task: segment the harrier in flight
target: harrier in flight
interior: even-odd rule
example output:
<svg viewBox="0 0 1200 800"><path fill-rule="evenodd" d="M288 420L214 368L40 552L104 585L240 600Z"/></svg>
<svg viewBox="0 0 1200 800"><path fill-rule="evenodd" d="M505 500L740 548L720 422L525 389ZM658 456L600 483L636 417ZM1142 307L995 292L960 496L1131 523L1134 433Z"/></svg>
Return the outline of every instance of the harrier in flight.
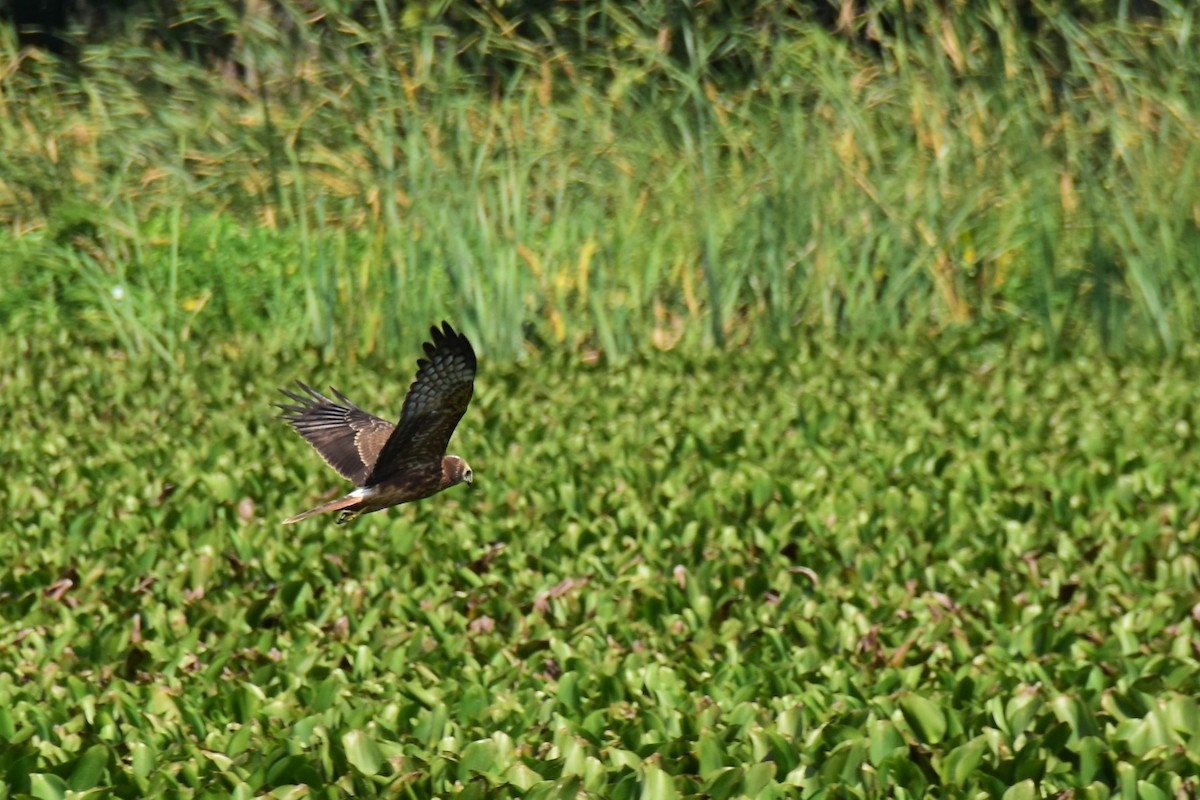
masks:
<svg viewBox="0 0 1200 800"><path fill-rule="evenodd" d="M431 327L432 342L423 344L427 358L418 360L418 373L405 399L399 421L395 425L364 411L331 386L336 401L297 381L307 396L280 389L295 405L277 404L286 419L318 452L332 468L359 487L346 495L284 520L287 525L321 513L340 510L339 526L365 514L430 496L459 483L472 484L472 469L462 457L444 454L450 437L471 400L477 359L468 339L443 321L443 328Z"/></svg>

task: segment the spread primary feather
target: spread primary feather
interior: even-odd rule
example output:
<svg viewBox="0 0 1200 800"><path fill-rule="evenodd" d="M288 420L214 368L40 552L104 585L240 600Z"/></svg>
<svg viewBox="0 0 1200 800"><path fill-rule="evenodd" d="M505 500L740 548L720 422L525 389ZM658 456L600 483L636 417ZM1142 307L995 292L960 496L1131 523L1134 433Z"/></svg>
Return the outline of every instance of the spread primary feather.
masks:
<svg viewBox="0 0 1200 800"><path fill-rule="evenodd" d="M298 381L299 392L279 390L294 403L278 405L286 419L338 473L361 489L285 520L289 524L321 513L340 510L339 525L364 514L429 496L464 481L470 485L474 475L462 457L444 454L450 438L471 399L477 359L468 339L444 322L441 328L431 327L431 342L424 343L425 358L418 360L418 371L404 401L399 420L395 425L363 410L332 386L333 399Z"/></svg>

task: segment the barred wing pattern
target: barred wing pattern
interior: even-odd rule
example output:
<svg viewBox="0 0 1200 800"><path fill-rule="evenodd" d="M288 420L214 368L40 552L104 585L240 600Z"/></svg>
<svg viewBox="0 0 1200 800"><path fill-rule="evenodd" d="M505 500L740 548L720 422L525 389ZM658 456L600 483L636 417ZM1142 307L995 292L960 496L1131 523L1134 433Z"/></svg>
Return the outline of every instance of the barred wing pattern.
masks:
<svg viewBox="0 0 1200 800"><path fill-rule="evenodd" d="M377 484L396 474L415 466L440 462L454 429L466 410L472 396L477 363L475 354L467 338L453 329L447 322L441 329L431 327L432 342L423 344L427 359L419 359L417 376L406 397L399 421L383 446L365 480L367 486Z"/></svg>
<svg viewBox="0 0 1200 800"><path fill-rule="evenodd" d="M393 424L361 409L335 388L329 387L338 400L331 399L297 380L299 386L308 396L281 389L282 394L294 401L295 405L277 404L285 413L281 415L313 446L328 464L344 477L358 486L363 486L375 465L379 454L395 428Z"/></svg>

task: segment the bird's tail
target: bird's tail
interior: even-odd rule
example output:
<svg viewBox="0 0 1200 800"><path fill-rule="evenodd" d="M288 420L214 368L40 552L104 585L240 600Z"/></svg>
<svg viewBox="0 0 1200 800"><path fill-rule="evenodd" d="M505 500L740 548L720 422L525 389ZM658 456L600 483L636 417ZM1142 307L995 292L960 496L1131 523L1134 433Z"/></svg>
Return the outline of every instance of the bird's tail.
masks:
<svg viewBox="0 0 1200 800"><path fill-rule="evenodd" d="M284 520L282 524L292 524L316 515L332 511L347 509L360 503L363 498L350 494L320 505ZM344 517L353 512L344 512Z"/></svg>

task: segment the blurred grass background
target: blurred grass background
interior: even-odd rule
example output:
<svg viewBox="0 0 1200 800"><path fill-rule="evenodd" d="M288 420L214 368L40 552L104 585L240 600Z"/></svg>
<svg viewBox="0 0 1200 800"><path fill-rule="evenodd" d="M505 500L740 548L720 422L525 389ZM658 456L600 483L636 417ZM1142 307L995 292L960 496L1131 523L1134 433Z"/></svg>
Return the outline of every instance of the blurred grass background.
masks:
<svg viewBox="0 0 1200 800"><path fill-rule="evenodd" d="M93 342L182 363L190 340L248 332L289 348L303 342L353 357L407 344L432 319L453 315L493 357L553 346L620 357L643 348L782 341L811 330L870 340L936 332L957 326L1033 329L1054 350L1085 336L1112 350L1154 348L1170 354L1195 335L1200 304L1200 53L1195 46L1198 9L1186 3L823 2L582 4L202 1L158 4L58 31L54 48L32 46L10 25L0 28L0 281L0 323L9 335L62 326Z"/></svg>

